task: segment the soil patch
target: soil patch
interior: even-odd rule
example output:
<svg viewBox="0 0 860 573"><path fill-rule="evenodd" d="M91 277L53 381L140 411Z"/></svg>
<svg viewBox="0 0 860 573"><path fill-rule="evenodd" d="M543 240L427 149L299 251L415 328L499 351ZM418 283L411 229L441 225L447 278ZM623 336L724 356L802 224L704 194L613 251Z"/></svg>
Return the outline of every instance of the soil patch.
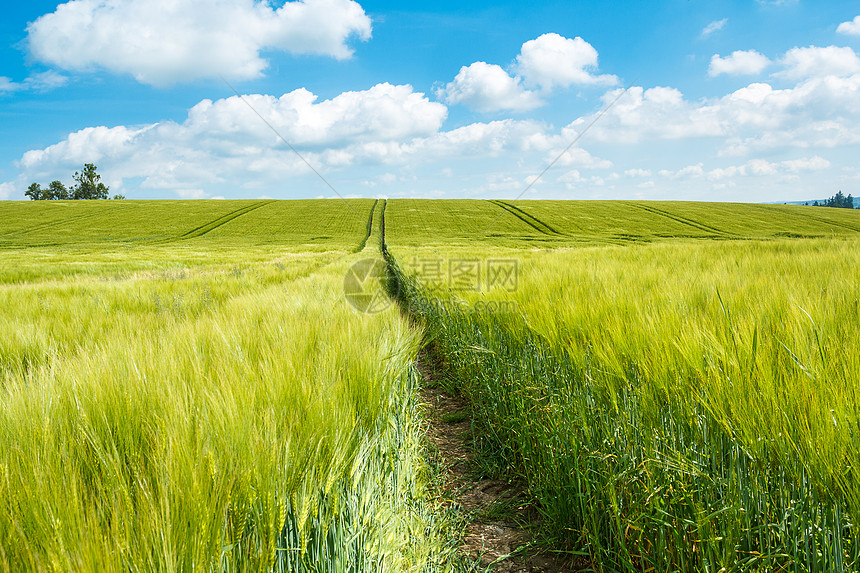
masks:
<svg viewBox="0 0 860 573"><path fill-rule="evenodd" d="M498 480L478 477L471 445L471 413L468 403L463 398L450 395L440 383L447 375L444 365L431 346L425 346L418 355L417 366L423 380L421 398L424 407L429 441L436 451L441 469L442 489L446 494L445 504L457 506L466 515L468 522L460 550L463 556L479 565L481 570L503 573L554 573L579 570L575 563L562 561L552 555L542 554L530 549L533 543L527 527L537 519L535 509L527 502L521 486Z"/></svg>

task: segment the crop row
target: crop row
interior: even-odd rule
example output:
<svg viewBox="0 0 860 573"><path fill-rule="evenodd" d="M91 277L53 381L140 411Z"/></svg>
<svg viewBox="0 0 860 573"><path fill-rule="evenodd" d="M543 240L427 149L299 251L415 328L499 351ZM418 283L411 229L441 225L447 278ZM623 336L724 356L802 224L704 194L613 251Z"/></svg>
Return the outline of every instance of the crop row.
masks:
<svg viewBox="0 0 860 573"><path fill-rule="evenodd" d="M860 291L858 242L853 239L722 242L674 242L631 247L595 247L563 252L519 252L517 288L479 291L431 284L404 262L433 254L427 249L392 248L391 262L404 306L423 323L452 377L454 389L469 398L478 424L474 434L486 470L523 480L543 513L545 533L551 545L588 556L596 571L715 571L730 570L839 571L860 568L860 482L860 398L855 394L860 373ZM455 252L451 256L485 261L509 252L490 248Z"/></svg>

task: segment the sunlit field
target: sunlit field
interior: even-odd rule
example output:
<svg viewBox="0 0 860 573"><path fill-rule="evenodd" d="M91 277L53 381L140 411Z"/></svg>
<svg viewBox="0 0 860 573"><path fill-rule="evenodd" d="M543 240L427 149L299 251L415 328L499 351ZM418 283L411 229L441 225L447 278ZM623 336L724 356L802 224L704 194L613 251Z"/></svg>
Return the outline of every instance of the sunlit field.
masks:
<svg viewBox="0 0 860 573"><path fill-rule="evenodd" d="M434 472L415 361L423 347L438 355L446 389L465 398L471 411L470 440L477 452L475 474L522 484L526 502L536 509L534 547L562 556L581 569L600 571L839 571L860 569L860 400L860 211L795 206L637 202L372 200L4 203L0 214L0 571L476 571L457 552L464 524ZM382 313L359 312L345 297L345 278L354 262L384 257L390 274L382 280L392 299Z"/></svg>
<svg viewBox="0 0 860 573"><path fill-rule="evenodd" d="M477 414L482 458L487 470L524 479L545 517L545 535L561 547L586 555L596 570L720 571L733 570L842 571L860 567L858 540L860 444L857 388L860 359L860 240L853 238L753 241L679 241L545 251L499 249L389 248L401 271L401 298L428 327L429 334L455 375L452 389L466 395ZM516 258L519 284L482 285L481 291L426 280L426 260L453 261Z"/></svg>
<svg viewBox="0 0 860 573"><path fill-rule="evenodd" d="M0 553L0 569L8 571L433 571L442 568L450 553L450 533L426 499L427 470L411 365L421 337L394 308L376 315L361 315L343 301L342 281L349 264L365 255L351 253L366 236L371 200L353 227L340 227L322 251L312 246L267 246L177 241L161 246L98 245L88 237L74 245L4 249L0 267ZM153 225L183 229L196 223L160 220ZM249 232L266 232L265 221L255 221ZM157 233L139 222L133 233Z"/></svg>

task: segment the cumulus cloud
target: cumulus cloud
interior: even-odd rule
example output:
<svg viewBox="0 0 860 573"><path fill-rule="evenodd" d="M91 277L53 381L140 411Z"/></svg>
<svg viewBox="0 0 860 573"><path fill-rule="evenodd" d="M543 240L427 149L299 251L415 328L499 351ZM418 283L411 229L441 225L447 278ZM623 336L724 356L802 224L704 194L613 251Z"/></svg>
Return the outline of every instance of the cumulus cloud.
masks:
<svg viewBox="0 0 860 573"><path fill-rule="evenodd" d="M852 72L853 51L838 53L841 65L830 65L824 75L804 71L804 58L831 54L826 49L798 48L771 62L801 75L795 79L780 75L782 87L759 81L719 97L691 99L672 86L634 87L627 92L612 88L602 96L604 106L623 95L588 132L584 142L589 149L573 148L543 180L542 195L555 189L603 187L606 196L625 197L623 189L636 191L636 184L655 185L649 197L670 198L673 188L696 198L753 199L742 190L744 177L755 177L756 200L788 200L786 182L791 182L791 194L804 196L823 183L839 185L839 165L809 151L860 144L860 73ZM380 84L363 91L347 92L325 100L302 88L279 96L253 94L244 98L342 191L371 182L375 191L425 196L438 187L420 188L441 172L458 177L446 180L446 188L462 195L487 193L528 180L557 155L595 118L596 111L559 128L540 121L508 118L443 130L448 108L407 86ZM27 183L65 177L84 162L96 161L112 191L159 190L188 198L227 193L277 194L286 187L307 189L313 174L238 97L199 101L181 122L164 121L149 125L85 128L48 147L27 152L19 161L20 177L0 187L0 195L20 196ZM528 108L545 96L543 88L528 89L519 73L481 62L463 68L464 74L439 92L445 100L490 109L506 98ZM723 158L685 166L685 152L700 157L743 157L725 166ZM496 173L498 178L474 184L478 173ZM466 86L498 83L498 93ZM642 157L660 157L646 165ZM791 159L773 160L781 152Z"/></svg>
<svg viewBox="0 0 860 573"><path fill-rule="evenodd" d="M351 56L352 51L347 42L352 37L367 41L371 34L371 21L359 4L351 0L290 0L277 9L263 0L152 0L145 2L134 0L71 0L28 25L28 45L34 59L68 70L104 69L115 73L130 74L140 82L159 86L222 75L232 79L260 78L268 63L260 54L265 50L278 50L298 54L317 54L343 59Z"/></svg>
<svg viewBox="0 0 860 573"><path fill-rule="evenodd" d="M717 143L719 155L746 155L761 149L827 147L860 143L860 76L857 55L849 48L812 48L790 49L780 61L785 68L777 77L796 80L794 85L779 90L768 83L757 82L718 98L706 98L696 101L688 100L679 90L668 87L643 88L633 86L594 126L587 137L604 142L634 144L644 141L708 138ZM571 135L593 119L593 115L578 119L568 126ZM621 91L612 89L602 99L608 105Z"/></svg>
<svg viewBox="0 0 860 573"><path fill-rule="evenodd" d="M14 190L14 182L4 182L0 184L0 200L4 200L8 198L13 194Z"/></svg>
<svg viewBox="0 0 860 573"><path fill-rule="evenodd" d="M717 54L712 56L708 72L711 77L715 77L721 74L736 75L747 75L758 74L770 64L770 60L765 56L754 50L746 51L734 51L730 56L722 57Z"/></svg>
<svg viewBox="0 0 860 573"><path fill-rule="evenodd" d="M651 170L636 168L630 169L624 170L623 174L628 177L649 177L652 175Z"/></svg>
<svg viewBox="0 0 860 573"><path fill-rule="evenodd" d="M611 161L594 156L586 150L581 148L575 147L563 153L558 160L558 166L573 166L581 168L602 169L607 169L613 166ZM546 157L547 162L552 161L557 155L557 151Z"/></svg>
<svg viewBox="0 0 860 573"><path fill-rule="evenodd" d="M31 75L21 82L15 82L9 78L4 76L0 76L0 93L7 92L30 91L46 91L64 86L68 83L68 78L53 71L47 71Z"/></svg>
<svg viewBox="0 0 860 573"><path fill-rule="evenodd" d="M554 33L548 33L523 44L520 53L508 72L499 65L479 61L461 68L455 79L436 91L438 98L451 105L462 104L481 112L512 111L521 112L533 109L544 104L544 98L557 88L565 88L575 85L615 85L618 81L614 75L594 75L598 61L598 53L589 43L579 37L569 39Z"/></svg>
<svg viewBox="0 0 860 573"><path fill-rule="evenodd" d="M724 28L728 21L727 17L722 19L713 21L706 25L701 32L701 37L705 38L720 30Z"/></svg>
<svg viewBox="0 0 860 573"><path fill-rule="evenodd" d="M37 166L46 161L60 160L74 164L97 161L108 155L122 153L127 146L141 135L146 133L151 127L132 129L122 126L111 128L103 126L86 128L70 134L65 140L42 150L32 150L25 153L20 161L21 166L27 169Z"/></svg>
<svg viewBox="0 0 860 573"><path fill-rule="evenodd" d="M611 90L603 96L604 105L608 105L620 95L620 99L607 111L588 133L588 137L607 142L618 143L637 143L643 140L676 139L716 135L721 132L722 127L711 106L695 104L684 99L683 94L675 88L658 86L648 89L638 86L632 86L624 95L620 89ZM563 131L572 140L576 133L594 118L587 116L576 119Z"/></svg>
<svg viewBox="0 0 860 573"><path fill-rule="evenodd" d="M780 62L786 69L775 75L789 79L798 79L816 76L842 76L860 73L860 59L850 47L838 47L834 46L824 47L809 46L811 47L797 47L788 51Z"/></svg>
<svg viewBox="0 0 860 573"><path fill-rule="evenodd" d="M819 156L815 156L810 158L802 158L794 160L788 160L780 162L780 165L784 167L789 171L793 172L806 171L817 171L827 169L831 167L831 162Z"/></svg>
<svg viewBox="0 0 860 573"><path fill-rule="evenodd" d="M813 156L778 162L771 162L758 158L752 159L743 164L705 170L702 163L687 166L676 171L662 169L657 173L662 177L673 180L684 179L705 179L711 181L718 181L740 177L759 177L786 176L790 177L800 172L809 171L819 171L831 168L831 162L819 156Z"/></svg>
<svg viewBox="0 0 860 573"><path fill-rule="evenodd" d="M844 22L840 24L837 28L837 32L840 33L850 35L860 35L860 14L853 19L853 20Z"/></svg>
<svg viewBox="0 0 860 573"><path fill-rule="evenodd" d="M95 162L114 178L108 185L120 187L125 179L142 178L141 188L172 190L184 196L194 196L208 184L239 180L268 182L287 175L308 172L306 165L288 150L246 104L236 96L215 101L205 100L192 107L183 123L167 121L145 126L89 127L70 134L64 140L46 148L26 152L17 164L29 179L49 178L87 162ZM436 135L447 115L447 108L406 85L396 86L385 83L360 92L346 92L328 100L318 101L314 94L302 88L278 97L248 94L245 99L291 143L302 148L305 155L322 167L349 165L362 150L384 149L406 141Z"/></svg>
<svg viewBox="0 0 860 573"><path fill-rule="evenodd" d="M449 104L462 104L481 112L491 112L505 110L521 112L540 106L543 102L536 93L525 89L519 79L512 77L500 66L481 62L476 62L468 66L463 66L453 81L437 91L437 97Z"/></svg>
<svg viewBox="0 0 860 573"><path fill-rule="evenodd" d="M429 163L442 159L448 160L468 157L487 158L503 157L512 152L519 154L537 149L546 150L544 144L536 145L535 141L545 142L545 126L535 121L506 119L488 122L478 122L446 131L440 131L431 135L402 141L376 142L364 142L349 146L348 150L352 155L355 162L366 163L402 164L414 162Z"/></svg>
<svg viewBox="0 0 860 573"><path fill-rule="evenodd" d="M414 92L411 86L382 83L367 90L344 92L331 99L317 102L317 96L304 88L297 89L278 98L268 95L246 95L243 102L237 95L217 101L203 100L192 108L183 127L193 136L219 137L246 142L276 141L275 136L248 105L258 112L291 143L304 146L338 145L344 142L360 140L394 140L432 133L439 129L447 114L447 108L440 103L430 102L423 93Z"/></svg>
<svg viewBox="0 0 860 573"><path fill-rule="evenodd" d="M574 85L616 85L619 79L612 75L593 75L598 66L598 52L593 46L580 37L570 39L555 33L547 33L524 43L514 65L514 69L523 79L525 85L529 87L537 87L548 92L557 87L565 88Z"/></svg>

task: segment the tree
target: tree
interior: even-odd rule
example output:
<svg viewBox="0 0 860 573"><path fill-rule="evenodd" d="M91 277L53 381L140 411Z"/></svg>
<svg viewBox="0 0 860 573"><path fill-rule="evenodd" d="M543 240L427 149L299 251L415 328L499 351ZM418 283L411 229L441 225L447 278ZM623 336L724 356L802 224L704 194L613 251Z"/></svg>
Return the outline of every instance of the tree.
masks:
<svg viewBox="0 0 860 573"><path fill-rule="evenodd" d="M29 197L32 200L40 200L44 199L45 191L41 188L40 184L34 182L29 186L27 191L25 192L25 196Z"/></svg>
<svg viewBox="0 0 860 573"><path fill-rule="evenodd" d="M850 194L846 197L840 189L837 194L832 197L821 204L822 206L838 208L845 208L854 209L854 199Z"/></svg>
<svg viewBox="0 0 860 573"><path fill-rule="evenodd" d="M44 199L53 200L66 200L71 198L68 190L62 182L56 180L51 182L48 188L45 192Z"/></svg>
<svg viewBox="0 0 860 573"><path fill-rule="evenodd" d="M113 196L113 200L123 200L127 198L124 195L120 194L116 194Z"/></svg>
<svg viewBox="0 0 860 573"><path fill-rule="evenodd" d="M87 162L81 172L76 171L73 179L78 183L71 188L72 199L83 199L87 200L94 199L107 199L109 188L99 181L101 177L96 171L96 166Z"/></svg>

